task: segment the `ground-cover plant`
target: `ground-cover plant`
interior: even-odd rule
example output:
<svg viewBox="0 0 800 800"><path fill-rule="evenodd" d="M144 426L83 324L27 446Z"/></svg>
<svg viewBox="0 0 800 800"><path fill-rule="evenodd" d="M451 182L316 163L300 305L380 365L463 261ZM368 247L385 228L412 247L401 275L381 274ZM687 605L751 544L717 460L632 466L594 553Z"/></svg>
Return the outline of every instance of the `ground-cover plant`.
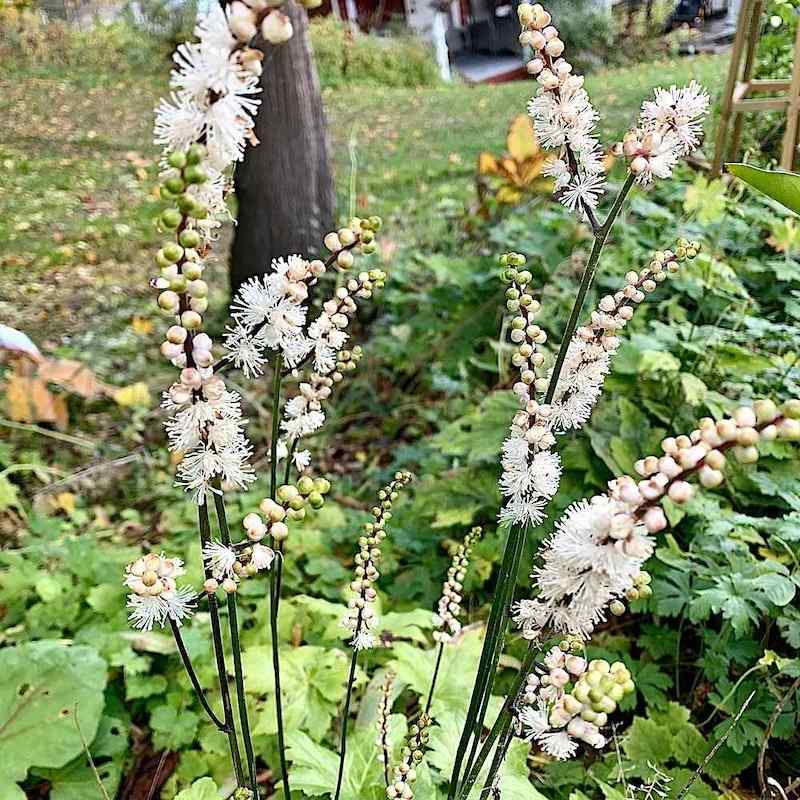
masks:
<svg viewBox="0 0 800 800"><path fill-rule="evenodd" d="M467 798L480 779L484 792L500 793L499 775L515 735L534 742L544 753L561 760L574 756L579 741L598 749L607 743L601 729L636 684L625 664L580 656L598 623L627 612L623 601L650 597L650 575L642 569L654 550L654 536L668 525L664 501L680 506L692 499L694 475L706 489L721 485L728 451L744 464L758 460L758 442L800 438L797 402L758 401L723 419L704 418L691 433L662 440L663 456L647 456L634 464L640 480L624 474L608 483L608 492L569 507L540 553L532 598L514 602L514 589L528 529L544 521L546 504L557 494L562 468L555 437L585 424L600 395L623 329L639 303L700 249L694 241L679 240L675 249L658 251L644 270L627 272L623 288L602 298L586 325L577 325L605 244L632 188L669 177L679 160L696 146L709 98L698 85L659 91L643 107L639 124L619 145L629 171L603 222L596 213L605 185L602 151L594 135L596 115L580 78L563 57L564 45L542 6L520 5L521 40L538 54L528 65L541 87L528 108L544 148L556 151L546 167L562 205L588 221L594 240L555 360L548 370L542 348L548 337L535 320L542 304L531 293L533 277L518 253L503 255L506 300L519 406L502 450L500 490L505 499L499 519L508 526L501 567L470 702L455 755L447 796ZM223 209L225 168L242 155L250 130L260 58L245 45L257 32L278 43L292 34L280 11L259 11L238 3L226 14L213 10L197 25L198 45L181 46L172 82L178 91L159 107L155 135L168 147L161 194L176 205L161 212L160 224L175 236L157 252L159 307L175 319L160 350L182 372L165 395L171 448L182 455L176 478L196 502L208 606L222 708L218 716L207 701L179 629L198 601L192 590L177 587L183 562L153 552L129 564L126 575L132 624L143 631L168 623L198 699L214 726L228 737L238 797L258 796L256 758L249 723L236 598L240 580L269 570L269 610L278 753L285 796L290 796L289 762L298 760L286 746L278 624L287 523L306 516L306 505L321 508L329 483L308 475L311 455L298 444L324 424L323 404L360 354L343 350L357 298L368 298L386 277L378 269L342 281L315 321L306 325L309 291L332 266L348 271L356 247L369 254L379 219L357 220L325 237L330 259L310 262L297 255L275 261L266 277L245 283L233 303L225 360L253 379L270 359L273 385L269 496L242 521L248 538L232 542L223 496L254 481L238 396L226 388L208 336L200 330L207 305L202 256ZM350 631L352 653L341 723L336 785L326 790L339 800L347 770L348 721L360 651L374 648L377 565L393 503L411 475L400 471L383 490L360 539L350 603L342 625ZM392 772L385 687L379 731L386 796L410 798L436 722L430 713L445 641L457 626L469 539L451 569L435 619L442 628L427 703L411 724L400 764ZM529 646L486 740L481 738L511 612ZM238 732L228 680L217 594L225 593L238 709ZM309 373L281 410L283 368L297 370L309 362ZM220 538L212 539L208 505L214 501ZM295 486L289 482L292 467L303 473ZM279 461L286 461L283 484L278 483ZM260 543L269 534L273 547Z"/></svg>

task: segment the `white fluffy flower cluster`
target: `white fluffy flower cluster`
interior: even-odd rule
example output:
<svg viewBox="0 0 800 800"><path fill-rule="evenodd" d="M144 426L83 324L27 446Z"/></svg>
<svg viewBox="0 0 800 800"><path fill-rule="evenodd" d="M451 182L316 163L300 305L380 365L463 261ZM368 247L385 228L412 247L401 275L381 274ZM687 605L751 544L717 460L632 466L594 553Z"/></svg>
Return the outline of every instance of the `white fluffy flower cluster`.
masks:
<svg viewBox="0 0 800 800"><path fill-rule="evenodd" d="M589 99L582 76L574 75L572 65L562 57L564 46L557 29L551 24L551 16L541 5L522 2L517 9L523 30L519 37L521 45L531 47L536 55L527 65L528 71L535 76L540 88L528 106L528 112L533 120L537 137L542 147L556 151L554 156L547 165L543 173L554 178L556 191L560 200L565 206L581 215L596 208L598 200L605 190L603 155L602 150L594 134L598 116Z"/></svg>
<svg viewBox="0 0 800 800"><path fill-rule="evenodd" d="M177 587L176 579L185 573L182 560L175 558L166 558L164 554L150 553L127 565L123 584L132 591L128 596L129 621L135 629L150 631L154 625L164 626L168 620L174 621L178 626L193 613L195 594L191 587Z"/></svg>
<svg viewBox="0 0 800 800"><path fill-rule="evenodd" d="M250 378L262 375L266 349L280 350L287 365L294 368L313 350L314 342L305 333L307 309L308 289L327 269L321 260L308 261L299 255L291 255L287 258L273 259L270 271L263 276L251 278L240 287L231 305L231 313L236 325L229 327L225 339L225 346L228 351L228 358Z"/></svg>
<svg viewBox="0 0 800 800"><path fill-rule="evenodd" d="M214 593L221 587L228 595L237 591L239 582L246 577L251 577L259 572L270 568L276 555L273 549L257 542L241 547L236 547L217 541L209 541L203 546L202 555L209 576L204 585L205 592Z"/></svg>
<svg viewBox="0 0 800 800"><path fill-rule="evenodd" d="M694 490L688 479L695 474L703 487L712 488L721 485L727 450L741 463L751 463L758 459L757 442L778 437L790 441L800 440L800 401L786 401L781 410L770 400L759 400L751 407L740 407L731 417L718 421L705 417L689 435L666 438L662 443L663 456L649 456L635 463L640 480L625 475L610 481L608 493L578 502L569 507L539 553L540 564L531 574L538 592L536 598L520 600L514 607L514 618L526 638L537 639L545 627L586 638L598 623L605 619L606 610L621 614L625 609L619 601L644 582L639 579L642 567L653 551L654 541L651 536L668 526L661 504L666 497L680 505L691 499Z"/></svg>
<svg viewBox="0 0 800 800"><path fill-rule="evenodd" d="M510 325L510 338L517 348L512 357L512 362L519 371L519 379L513 387L522 408L514 416L508 437L503 443L501 461L502 472L499 484L506 503L500 513L500 520L522 525L537 524L544 519L544 508L557 490L561 474L560 458L551 449L555 441L546 421L550 413L549 406L539 404L530 393L537 379L536 370L541 368L544 362L544 355L536 349L547 340L546 333L534 322L541 304L530 294L531 272L517 269L526 263L523 255L510 253L501 257L500 264L506 268L504 276L511 284L506 293L506 307L514 315Z"/></svg>
<svg viewBox="0 0 800 800"><path fill-rule="evenodd" d="M354 580L348 585L354 596L348 601L347 610L341 621L341 625L351 633L352 637L349 643L357 651L374 647L376 643L374 632L378 619L374 606L377 595L374 585L380 575L376 565L381 556L380 545L387 535L386 525L392 514L391 510L393 503L399 496L399 490L408 484L412 478L411 472L398 471L393 478L378 494L379 504L372 508L373 521L364 524L364 533L358 540L359 551L355 557Z"/></svg>
<svg viewBox="0 0 800 800"><path fill-rule="evenodd" d="M452 557L451 562L433 620L435 628L433 635L434 640L444 643L449 641L460 632L462 626L458 618L461 612L463 585L471 553L472 545L479 540L482 534L482 528L475 526L458 546Z"/></svg>
<svg viewBox="0 0 800 800"><path fill-rule="evenodd" d="M284 437L281 443L282 450L286 451L299 440L315 432L324 425L325 415L322 409L322 403L330 397L334 385L343 379L344 373L355 368L362 355L360 348L356 347L351 350L343 350L349 337L346 330L357 309L355 298L364 299L371 297L374 289L382 288L386 277L384 272L376 269L361 273L336 290L335 295L324 303L320 315L308 327L307 338L310 344L308 352L313 359L313 369L299 385L299 393L285 402L281 427ZM301 451L306 454L303 460L304 469L308 467L309 459L306 451Z"/></svg>
<svg viewBox="0 0 800 800"><path fill-rule="evenodd" d="M576 753L579 741L597 750L606 746L606 738L599 730L608 723L608 715L616 710L618 701L635 689L630 673L622 662L609 663L601 658L588 663L584 657L568 653L557 646L548 651L538 672L527 676L522 698L523 704L517 715L518 727L524 738L533 740L548 754L559 760L568 759Z"/></svg>
<svg viewBox="0 0 800 800"><path fill-rule="evenodd" d="M183 456L177 468L176 483L192 493L195 501L200 505L204 504L209 492L219 490L213 485L217 482L233 489L243 488L256 478L249 462L252 448L243 430L245 422L241 414L240 399L237 393L229 392L221 378L212 374L204 378L201 369L188 366L181 371L180 380L171 386L165 396L164 406L173 412L165 424L169 440L169 449ZM200 333L195 339L205 335Z"/></svg>
<svg viewBox="0 0 800 800"><path fill-rule="evenodd" d="M619 348L620 342L618 334L633 316L636 307L670 275L678 271L681 263L696 256L700 247L697 243L679 240L676 249L657 252L648 266L639 272L631 271L625 275L626 285L614 294L602 298L587 324L578 328L569 346L551 403L552 413L548 421L554 434L581 428L588 419L601 394L605 378L610 370L611 358ZM549 382L549 375L542 388Z"/></svg>
<svg viewBox="0 0 800 800"><path fill-rule="evenodd" d="M255 142L252 131L259 102L255 97L259 92L262 52L246 46L246 40L238 36L236 7L244 5L238 2L229 6L227 15L219 4L211 4L207 12L199 17L194 31L197 41L180 44L174 55L175 65L171 73L171 95L161 100L156 110L155 142L169 151L179 151L198 141L203 141L208 149L207 170L210 178L198 192L211 214L209 221L197 227L207 230L216 216L227 213L224 201L225 173L229 166L242 158L248 141Z"/></svg>
<svg viewBox="0 0 800 800"><path fill-rule="evenodd" d="M702 125L709 108L709 95L695 80L688 85L680 88L673 86L669 89L657 88L653 100L643 102L638 128L627 133L623 140L622 151L630 161L630 169L641 185L648 185L656 178L666 178L670 176L677 163L698 147L702 133Z"/></svg>

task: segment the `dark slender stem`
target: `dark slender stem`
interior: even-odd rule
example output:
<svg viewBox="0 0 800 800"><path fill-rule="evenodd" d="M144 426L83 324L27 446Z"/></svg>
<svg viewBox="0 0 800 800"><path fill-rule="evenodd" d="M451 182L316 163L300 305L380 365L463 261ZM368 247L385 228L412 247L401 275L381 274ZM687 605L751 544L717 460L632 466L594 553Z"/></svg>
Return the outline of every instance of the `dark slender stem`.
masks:
<svg viewBox="0 0 800 800"><path fill-rule="evenodd" d="M429 715L433 699L436 684L441 664L445 643L440 641L438 650L434 669L430 687L425 707L425 715Z"/></svg>
<svg viewBox="0 0 800 800"><path fill-rule="evenodd" d="M501 567L487 625L487 630L465 724L457 750L448 795L449 800L455 797L465 755L472 736L475 732L477 719L484 701L488 702L487 689L490 693L492 675L497 663L495 657L498 641L501 637L505 626L503 618L507 593L507 581L512 572L516 578L516 569L512 569L518 546L518 539L523 534L522 529L511 527L507 537Z"/></svg>
<svg viewBox="0 0 800 800"><path fill-rule="evenodd" d="M223 717L225 721L234 770L238 785L243 786L245 783L230 697L221 630L218 601L215 595L208 593L208 605L211 624L212 638L223 708ZM198 513L201 543L205 546L211 540L209 516L207 503L198 506ZM205 573L207 579L211 577L208 565L204 565Z"/></svg>
<svg viewBox="0 0 800 800"><path fill-rule="evenodd" d="M177 647L186 671L196 695L203 708L206 712L213 724L223 733L228 733L227 726L216 714L211 707L205 695L195 671L181 635L179 625L174 619L170 618L169 621Z"/></svg>
<svg viewBox="0 0 800 800"><path fill-rule="evenodd" d="M279 757L285 800L290 800L291 795L285 745L284 723L283 717L278 626L278 615L281 587L283 559L280 555L270 573L270 605L269 618L276 707L276 717ZM277 454L280 429L280 409L283 357L281 352L276 352L273 362L273 391L270 479L270 497L275 501L278 485L277 481L278 461ZM277 550L282 553L282 543L278 543Z"/></svg>
<svg viewBox="0 0 800 800"><path fill-rule="evenodd" d="M478 756L465 778L458 798L464 798L468 797L495 742L511 726L513 715L513 707L519 697L520 692L529 672L532 668L538 649L531 643L512 687L496 720L480 751ZM496 772L502 764L510 739L497 760L497 751L487 778L487 784L491 786Z"/></svg>
<svg viewBox="0 0 800 800"><path fill-rule="evenodd" d="M357 662L358 651L354 646L353 648L347 685L345 701L342 714L340 741L340 754L336 786L334 794L334 800L339 800L344 772L346 752L346 743L347 729L350 705L353 692ZM359 632L361 621L360 612L355 633L356 637Z"/></svg>
<svg viewBox="0 0 800 800"><path fill-rule="evenodd" d="M295 439L292 443L288 451L287 456L286 468L284 474L284 484L288 484L290 477L292 465L292 461L298 444L299 439Z"/></svg>
<svg viewBox="0 0 800 800"><path fill-rule="evenodd" d="M501 611L501 624L498 632L497 641L492 657L487 675L487 682L475 726L473 744L465 771L469 771L477 752L481 733L484 723L501 653L504 646L504 638L508 627L510 616L510 608L516 586L516 579L526 536L526 528L521 528L516 538L512 564L504 582L505 594Z"/></svg>
<svg viewBox="0 0 800 800"><path fill-rule="evenodd" d="M514 734L512 714L506 714L504 718L499 735L499 739L484 785L479 794L479 798L487 797L491 790L498 771L503 762L509 746Z"/></svg>
<svg viewBox="0 0 800 800"><path fill-rule="evenodd" d="M544 402L550 404L555 393L562 367L571 341L578 324L578 320L587 294L594 278L601 254L614 223L619 215L625 200L634 184L635 176L629 173L614 202L605 221L595 234L595 239L578 291L562 340L556 359Z"/></svg>
<svg viewBox="0 0 800 800"><path fill-rule="evenodd" d="M234 668L234 674L240 723L247 761L251 787L254 794L254 800L258 799L258 790L256 766L248 715L244 681L238 623L237 604L235 593L229 593L227 597L228 618ZM229 546L231 541L223 494L219 492L213 492L214 502L223 545Z"/></svg>

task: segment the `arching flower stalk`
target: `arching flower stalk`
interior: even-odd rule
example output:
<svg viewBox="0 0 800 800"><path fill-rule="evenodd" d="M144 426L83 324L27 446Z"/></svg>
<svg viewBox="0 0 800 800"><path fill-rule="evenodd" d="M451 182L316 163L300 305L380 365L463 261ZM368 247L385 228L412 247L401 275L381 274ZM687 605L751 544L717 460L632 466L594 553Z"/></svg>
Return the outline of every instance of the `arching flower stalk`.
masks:
<svg viewBox="0 0 800 800"><path fill-rule="evenodd" d="M391 670L387 670L381 685L377 716L377 723L378 735L376 743L380 750L378 757L383 766L384 784L388 788L390 781L391 748L390 741L390 719L394 686L396 675Z"/></svg>
<svg viewBox="0 0 800 800"><path fill-rule="evenodd" d="M741 406L730 417L717 421L705 417L690 434L663 439L661 456L648 456L635 464L639 479L626 475L608 482L609 492L573 504L557 523L555 532L541 547L532 577L538 596L514 603L514 618L532 653L551 632L566 634L576 641L588 639L597 624L605 620L607 611L617 616L625 612L624 600L651 596L650 577L642 568L655 549L654 536L668 525L661 504L666 497L680 506L694 496L693 478L704 488L716 488L723 480L728 455L745 464L757 461L759 441L800 441L800 400L787 400L780 408L771 400L758 400L751 406ZM595 731L582 723L599 724L594 714L612 712L605 695L617 702L608 679L580 677L571 693L578 702L564 700L571 717L559 711L555 721L548 706L547 726L538 699L535 710L516 715L548 752L557 757L570 757L575 740L588 731L596 742ZM510 741L508 721L512 712L511 707L496 720L493 732L502 732L486 783L490 786ZM489 752L486 747L471 765L459 797L466 797ZM583 722L571 721L578 715Z"/></svg>
<svg viewBox="0 0 800 800"><path fill-rule="evenodd" d="M449 642L460 633L462 626L459 618L462 610L464 583L473 545L480 540L483 532L482 527L476 526L469 531L453 553L436 611L433 615L434 630L433 637L438 644L434 669L425 706L425 714L430 713L445 646Z"/></svg>
<svg viewBox="0 0 800 800"><path fill-rule="evenodd" d="M340 624L349 631L352 655L341 722L340 754L337 781L333 800L338 800L341 789L346 756L347 728L350 704L353 692L358 656L362 650L373 648L377 644L374 633L378 620L374 607L377 596L375 585L380 575L377 566L381 556L380 548L387 535L386 526L392 515L393 503L399 498L399 491L412 480L412 474L406 471L398 471L393 478L378 494L378 504L371 509L372 521L364 524L363 534L358 541L359 550L355 557L354 579L348 587L353 594L347 605L347 610Z"/></svg>
<svg viewBox="0 0 800 800"><path fill-rule="evenodd" d="M432 721L426 712L422 712L414 723L410 726L401 761L395 770L394 779L388 786L386 790L386 796L391 800L414 800L413 786L417 777L416 771L424 758L429 738L429 731Z"/></svg>
<svg viewBox="0 0 800 800"><path fill-rule="evenodd" d="M657 281L654 275L669 271L668 259L650 275L631 275L621 301L615 296L602 300L602 306L577 335L581 312L609 235L635 183L647 184L645 173L668 175L660 166L635 160L639 156L652 160L659 135L673 145L676 136L682 144L672 150L681 159L695 146L707 107L704 93L697 85L657 94L654 104L644 106L640 128L650 136L646 142L636 136L641 148L628 145L629 171L603 222L597 218L597 205L605 190L602 150L594 134L597 115L582 82L564 56L565 47L549 13L539 4L523 2L517 9L522 28L520 42L535 51L528 67L540 86L528 109L543 147L554 152L546 171L555 179L556 198L591 225L594 240L551 371L542 375L543 355L536 351L538 328L531 317L540 309L530 290L530 272L522 269L524 258L512 253L504 257L505 277L510 283L506 304L512 315L512 341L519 346L512 359L521 372L514 389L521 403L503 447L501 489L505 501L499 519L509 525L480 661L451 776L447 800L465 796L462 785L465 776L475 777L474 763L503 643L528 528L544 521L547 504L557 491L561 472L560 458L553 451L556 433L583 425L600 392L618 330L627 321L630 309ZM685 255L694 248L685 245Z"/></svg>

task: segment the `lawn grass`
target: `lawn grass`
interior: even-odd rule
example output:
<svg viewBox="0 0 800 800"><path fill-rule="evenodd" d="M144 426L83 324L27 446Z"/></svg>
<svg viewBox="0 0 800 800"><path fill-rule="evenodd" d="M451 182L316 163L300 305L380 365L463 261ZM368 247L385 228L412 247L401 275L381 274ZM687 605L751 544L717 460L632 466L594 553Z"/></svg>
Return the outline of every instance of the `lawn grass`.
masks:
<svg viewBox="0 0 800 800"><path fill-rule="evenodd" d="M145 279L151 268L151 252L158 235L153 226L158 152L151 141L152 109L166 86L166 67L153 74L35 69L0 73L0 165L4 177L0 190L0 319L27 330L44 330L59 343L68 335L79 333L72 346L84 348L88 319L104 319L114 330L137 314L152 314ZM431 235L444 206L461 206L472 197L476 158L481 150L502 151L509 119L522 112L534 86L528 81L499 85L458 85L419 89L360 87L324 92L342 214L352 207L380 214L390 221L386 234L398 247L411 247ZM635 119L638 106L654 85L700 80L716 95L725 76L726 56L671 60L595 73L587 78L587 87L601 115L600 131L604 142L614 142ZM220 262L217 286L225 286ZM354 169L355 194L349 190Z"/></svg>

